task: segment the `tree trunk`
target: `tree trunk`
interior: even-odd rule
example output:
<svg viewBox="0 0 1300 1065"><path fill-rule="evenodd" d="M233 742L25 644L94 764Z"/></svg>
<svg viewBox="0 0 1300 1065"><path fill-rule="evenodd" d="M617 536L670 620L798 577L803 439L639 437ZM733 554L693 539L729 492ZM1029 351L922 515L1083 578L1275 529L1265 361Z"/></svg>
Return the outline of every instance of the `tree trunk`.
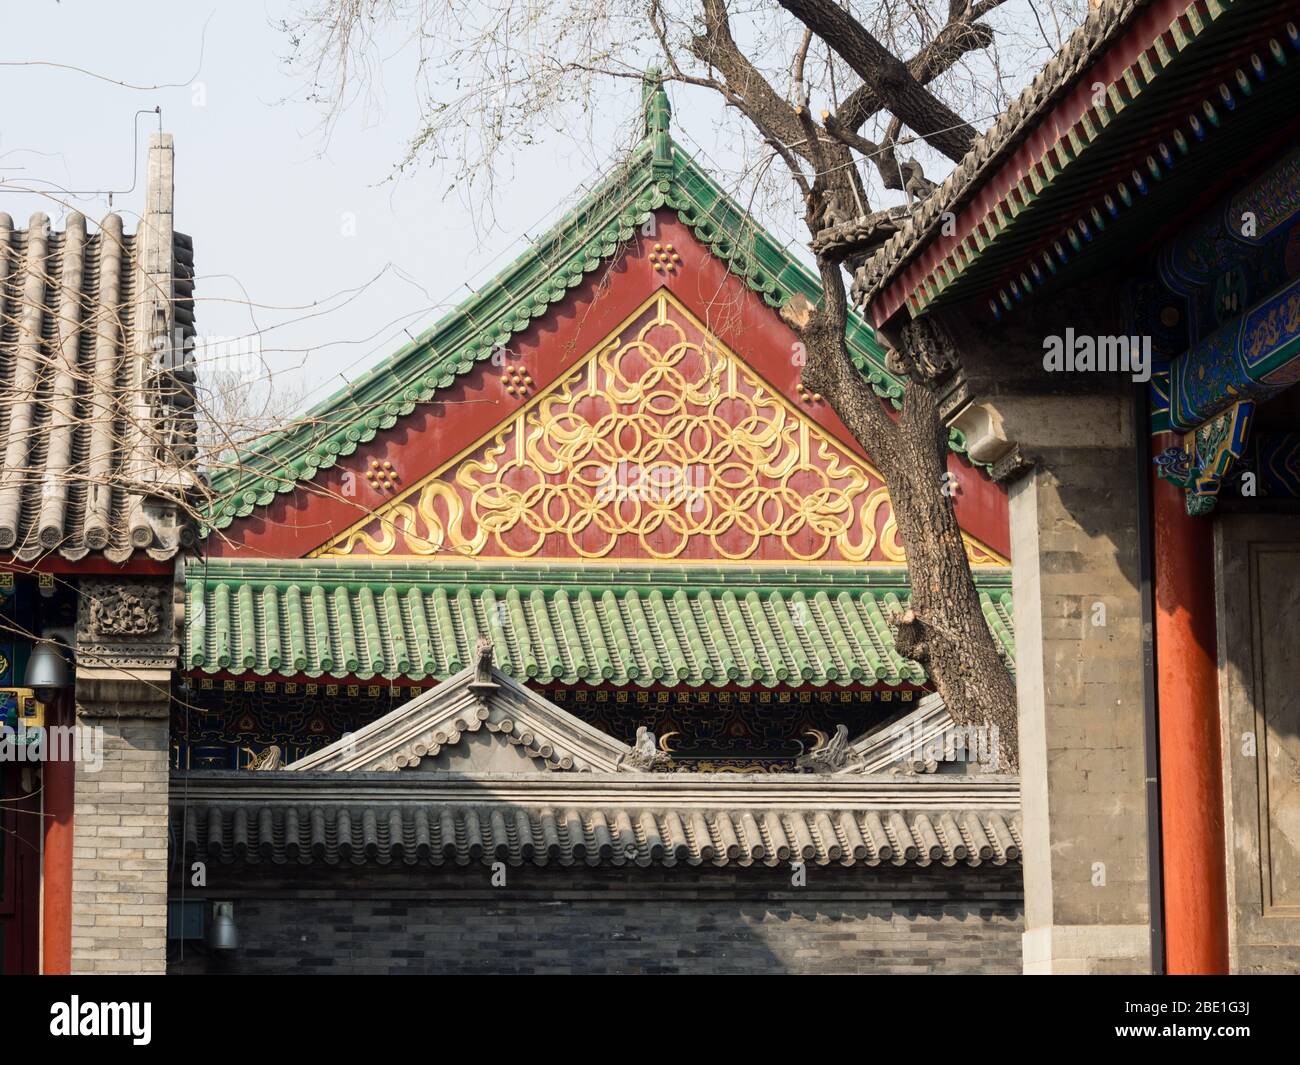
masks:
<svg viewBox="0 0 1300 1065"><path fill-rule="evenodd" d="M1015 769L1018 752L1016 689L982 611L950 494L945 492L947 431L938 415L936 393L928 386L909 380L899 421L897 452L888 459L892 469L881 469L890 485L895 518L907 559L914 619L905 619L897 628L899 652L922 661L958 725L996 726L998 767L1004 771Z"/></svg>
<svg viewBox="0 0 1300 1065"><path fill-rule="evenodd" d="M877 465L887 485L911 584L911 611L895 620L898 651L924 665L957 725L989 727L1000 771L1015 771L1018 763L1017 709L1015 687L983 615L951 497L947 490L947 432L940 418L934 388L913 376L907 378L902 410L896 422L885 413L882 403L852 364L845 343L847 305L842 272L837 264L819 259L824 291L821 307L787 308L783 316L798 332L808 351L803 376L808 387L820 392ZM918 376L933 375L951 351L938 355L923 342L935 339L932 332L920 337L912 351L903 353Z"/></svg>

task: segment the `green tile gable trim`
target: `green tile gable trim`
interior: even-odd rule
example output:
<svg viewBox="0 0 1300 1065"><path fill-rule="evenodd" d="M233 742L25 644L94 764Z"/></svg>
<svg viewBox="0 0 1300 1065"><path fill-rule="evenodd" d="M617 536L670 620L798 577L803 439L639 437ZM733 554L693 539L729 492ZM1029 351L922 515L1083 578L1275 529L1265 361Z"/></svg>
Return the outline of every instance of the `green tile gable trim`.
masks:
<svg viewBox="0 0 1300 1065"><path fill-rule="evenodd" d="M928 679L920 665L896 653L885 615L909 600L905 570L851 571L812 568L644 569L610 567L608 582L590 568L337 565L314 561L260 563L212 562L187 569L184 668L198 673L401 680L447 679L471 663L480 633L493 639L497 667L515 679L564 684L727 686L920 685ZM1009 574L1004 571L977 577L984 614L1010 669L1015 652Z"/></svg>
<svg viewBox="0 0 1300 1065"><path fill-rule="evenodd" d="M316 407L283 432L268 435L212 477L214 503L205 533L224 527L314 477L451 384L561 300L604 262L615 255L657 208L670 207L704 244L769 305L777 309L797 293L817 301L822 291L814 275L783 248L722 190L665 131L652 129L642 144L574 207L549 233L535 242L504 271L422 335ZM852 314L847 332L851 358L877 393L900 407L903 383L886 369L884 352L863 320ZM949 443L954 451L965 454L963 434L952 429Z"/></svg>

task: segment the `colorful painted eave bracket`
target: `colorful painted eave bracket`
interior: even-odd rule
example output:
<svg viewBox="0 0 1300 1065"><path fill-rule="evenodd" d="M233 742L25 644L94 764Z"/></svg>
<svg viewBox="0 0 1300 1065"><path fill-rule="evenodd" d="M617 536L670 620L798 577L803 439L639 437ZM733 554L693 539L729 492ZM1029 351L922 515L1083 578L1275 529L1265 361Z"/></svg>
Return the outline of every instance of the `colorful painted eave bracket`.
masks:
<svg viewBox="0 0 1300 1065"><path fill-rule="evenodd" d="M1256 404L1250 401L1239 401L1223 412L1184 436L1182 446L1169 447L1154 460L1160 477L1185 489L1187 512L1194 516L1208 514L1216 505L1220 490L1233 465L1245 453Z"/></svg>

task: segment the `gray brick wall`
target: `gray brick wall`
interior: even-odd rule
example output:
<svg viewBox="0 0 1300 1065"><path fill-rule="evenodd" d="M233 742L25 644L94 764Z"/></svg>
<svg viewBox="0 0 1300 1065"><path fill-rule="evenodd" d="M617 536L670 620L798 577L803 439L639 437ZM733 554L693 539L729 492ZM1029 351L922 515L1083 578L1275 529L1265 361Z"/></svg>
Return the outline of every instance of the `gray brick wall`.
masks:
<svg viewBox="0 0 1300 1065"><path fill-rule="evenodd" d="M1066 323L1081 334L1118 335L1128 332L1112 278L1106 276L1023 306L996 330L987 329L987 311L978 300L939 311L961 346L963 373L976 401L987 405L989 431L1015 443L1034 467L1009 484L1025 886L1024 968L1031 973L1141 973L1150 971L1142 637L1135 446L1146 447L1133 425L1132 384L1123 374L1044 374L1043 338L1059 334Z"/></svg>
<svg viewBox="0 0 1300 1065"><path fill-rule="evenodd" d="M171 946L168 971L174 973L910 973L1019 973L1022 914L1019 866L915 870L811 867L806 888L791 889L788 869L510 868L507 887L490 888L487 866L462 868L339 869L208 868L209 888L201 893L187 888L186 898L233 899L241 947L228 961L209 957L201 945Z"/></svg>
<svg viewBox="0 0 1300 1065"><path fill-rule="evenodd" d="M77 764L74 819L72 969L74 974L103 973L161 974L165 971L168 816L168 728L166 719L80 718L80 726L104 728L103 766L95 773L83 763Z"/></svg>

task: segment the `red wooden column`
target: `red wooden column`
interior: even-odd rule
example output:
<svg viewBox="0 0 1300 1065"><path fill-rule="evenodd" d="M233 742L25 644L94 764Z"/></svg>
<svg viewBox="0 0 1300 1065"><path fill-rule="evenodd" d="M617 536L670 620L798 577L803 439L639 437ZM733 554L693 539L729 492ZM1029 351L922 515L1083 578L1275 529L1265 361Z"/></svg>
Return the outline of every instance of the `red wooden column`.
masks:
<svg viewBox="0 0 1300 1065"><path fill-rule="evenodd" d="M43 876L42 973L49 975L65 975L71 973L72 918L73 826L76 762L70 758L46 761L43 766L44 794L44 861ZM70 693L64 693L47 710L46 725L73 725L75 721Z"/></svg>
<svg viewBox="0 0 1300 1065"><path fill-rule="evenodd" d="M1166 941L1166 971L1171 974L1212 974L1228 972L1224 812L1219 726L1212 517L1187 515L1184 490L1153 474L1153 514L1155 602L1155 651L1159 720L1163 871ZM1154 439L1156 452L1175 441L1163 435Z"/></svg>

